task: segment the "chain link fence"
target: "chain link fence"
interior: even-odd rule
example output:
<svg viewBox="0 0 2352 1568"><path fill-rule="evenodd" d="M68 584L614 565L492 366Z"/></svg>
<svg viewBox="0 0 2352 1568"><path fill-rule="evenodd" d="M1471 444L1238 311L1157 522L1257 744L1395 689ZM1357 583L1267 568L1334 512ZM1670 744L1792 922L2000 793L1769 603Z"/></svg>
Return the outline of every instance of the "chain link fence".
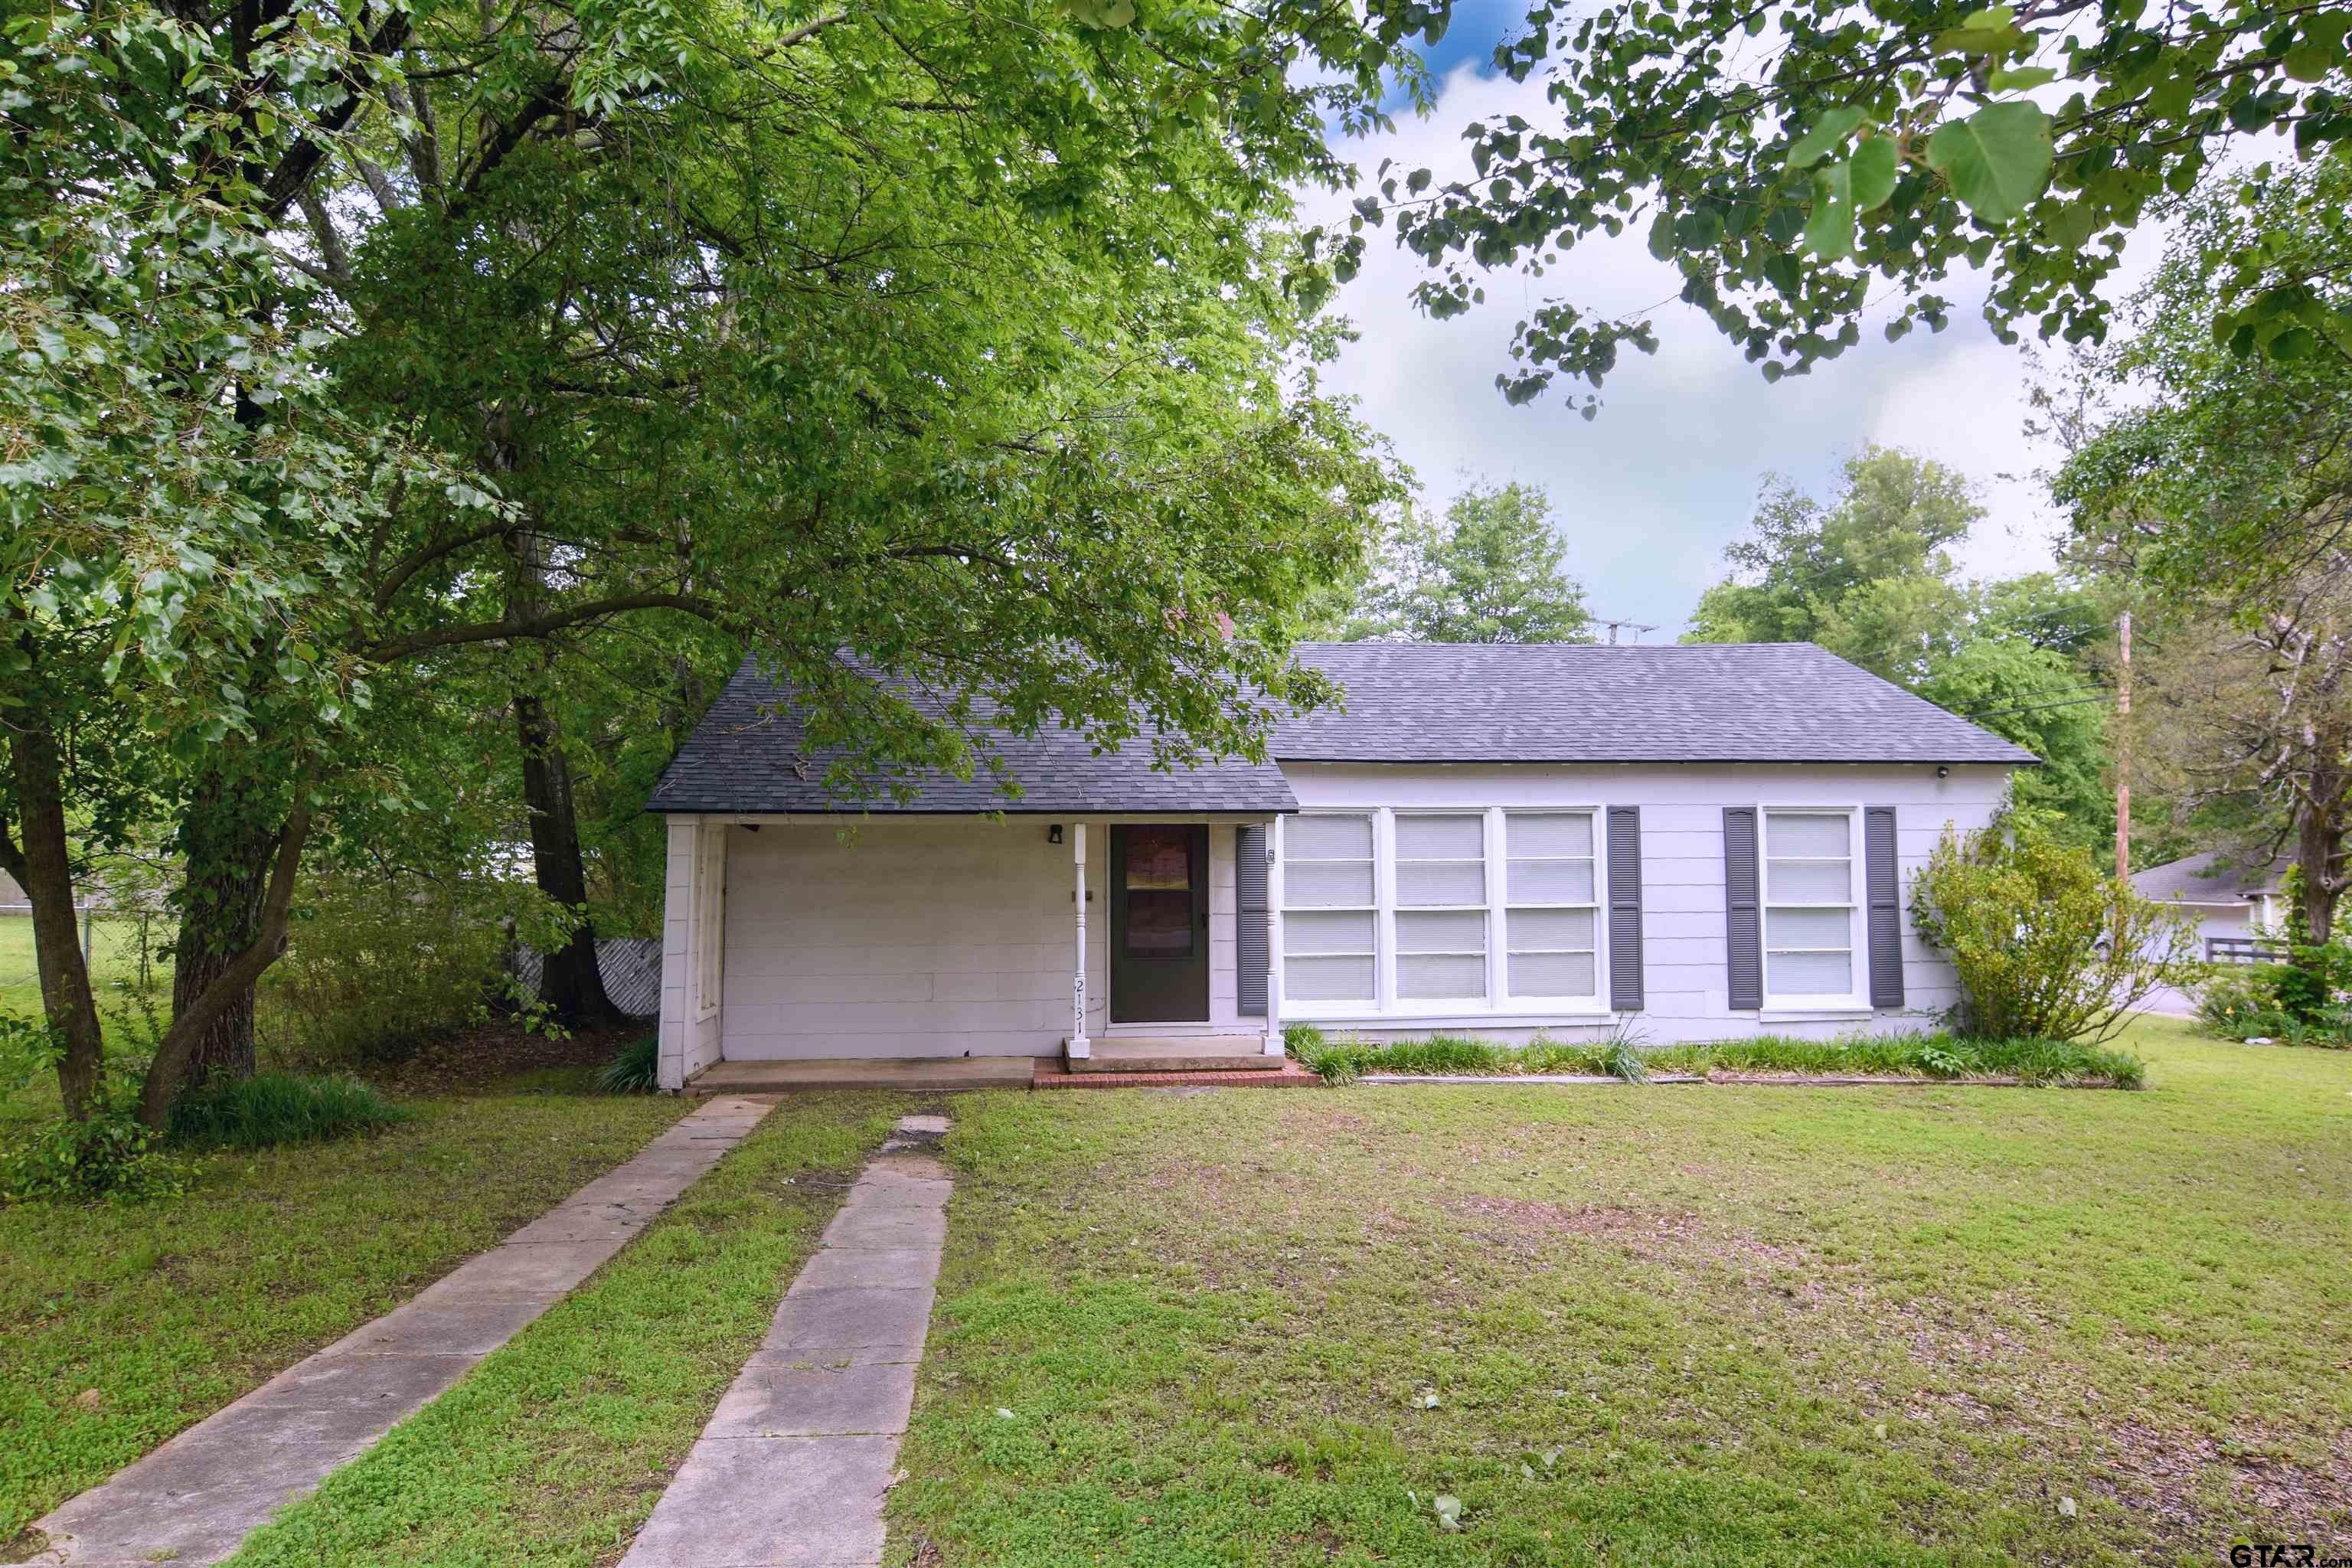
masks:
<svg viewBox="0 0 2352 1568"><path fill-rule="evenodd" d="M90 904L80 910L80 931L94 985L102 999L125 990L169 985L172 967L153 951L172 934L162 913L152 910L121 910ZM632 1017L651 1018L658 1014L662 963L661 944L657 938L607 938L597 942L598 962L608 997L621 1012ZM0 1007L22 1011L39 1007L39 980L28 904L0 902ZM515 949L513 969L527 987L536 990L544 959L533 949Z"/></svg>
<svg viewBox="0 0 2352 1568"><path fill-rule="evenodd" d="M84 952L100 1003L125 990L169 985L172 967L153 951L171 932L161 912L151 909L120 909L90 903L79 909L79 923ZM29 903L0 901L0 1008L21 1012L39 1007L39 982Z"/></svg>

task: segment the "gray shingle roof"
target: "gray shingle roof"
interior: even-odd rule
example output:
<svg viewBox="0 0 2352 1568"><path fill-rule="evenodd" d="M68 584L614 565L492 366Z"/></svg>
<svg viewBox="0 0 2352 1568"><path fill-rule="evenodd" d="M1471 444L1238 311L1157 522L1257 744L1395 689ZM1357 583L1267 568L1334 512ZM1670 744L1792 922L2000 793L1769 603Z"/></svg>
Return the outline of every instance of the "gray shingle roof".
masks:
<svg viewBox="0 0 2352 1568"><path fill-rule="evenodd" d="M1269 748L1276 760L1305 762L1612 763L2032 763L2032 754L1811 645L1516 645L1302 644L1299 660L1335 676L1347 689L1347 710L1283 720ZM1256 813L1296 810L1297 803L1276 766L1233 761L1185 773L1153 770L1147 745L1100 756L1079 736L1057 729L998 742L1024 797L1008 802L985 774L968 781L926 774L912 803L843 801L825 793L824 757L803 754L802 731L780 692L746 661L669 765L648 805L654 812L1087 812Z"/></svg>
<svg viewBox="0 0 2352 1568"><path fill-rule="evenodd" d="M1190 772L1154 770L1148 742L1100 756L1076 733L1049 727L1034 737L997 736L995 742L1024 794L1009 800L985 769L967 782L936 772L918 775L919 793L907 804L882 795L869 800L842 799L825 791L825 755L803 752L803 731L781 690L745 661L667 768L647 805L653 812L954 814L996 811L1023 814L1169 812L1172 814L1289 812L1298 805L1276 765L1232 761ZM933 697L906 692L919 709L938 716L943 705Z"/></svg>
<svg viewBox="0 0 2352 1568"><path fill-rule="evenodd" d="M2200 854L2134 873L2131 879L2134 888L2147 897L2167 901L2231 905L2242 903L2258 893L2277 891L2291 858L2283 856L2268 866L2244 864L2242 857L2225 866L2221 851Z"/></svg>
<svg viewBox="0 0 2352 1568"><path fill-rule="evenodd" d="M1348 690L1346 713L1315 713L1283 723L1272 750L1285 761L1630 763L1780 762L2032 763L2033 754L1811 644L1679 645L1450 645L1361 642L1302 646L1299 659L1339 679Z"/></svg>

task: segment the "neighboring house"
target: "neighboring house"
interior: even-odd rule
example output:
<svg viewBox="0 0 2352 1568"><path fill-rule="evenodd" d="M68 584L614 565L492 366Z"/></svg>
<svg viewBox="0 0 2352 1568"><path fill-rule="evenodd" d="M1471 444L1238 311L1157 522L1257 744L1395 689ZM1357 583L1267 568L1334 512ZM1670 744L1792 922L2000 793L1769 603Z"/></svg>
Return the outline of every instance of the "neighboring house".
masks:
<svg viewBox="0 0 2352 1568"><path fill-rule="evenodd" d="M925 776L909 801L844 805L828 795L785 698L746 664L667 769L648 807L669 821L660 1075L670 1088L720 1059L1089 1055L1105 1039L1209 1039L1278 1056L1285 1025L1307 1021L1372 1038L1465 1031L1496 1039L1591 1037L1623 1026L1653 1044L1782 1031L1817 1036L1909 1026L1956 1000L1952 971L1910 929L1906 885L1948 826L1970 830L1991 818L2029 752L1811 645L1619 647L1360 644L1303 646L1297 657L1344 683L1347 708L1279 722L1266 761L1155 772L1139 752L1100 754L1067 731L999 741L1022 797L1008 802L986 781Z"/></svg>
<svg viewBox="0 0 2352 1568"><path fill-rule="evenodd" d="M2291 859L2284 856L2264 866L2250 867L2231 863L2221 852L2206 852L2132 874L2132 885L2144 896L2193 911L2198 918L2200 956L2223 963L2247 955L2233 945L2257 934L2279 931L2285 912L2282 887Z"/></svg>

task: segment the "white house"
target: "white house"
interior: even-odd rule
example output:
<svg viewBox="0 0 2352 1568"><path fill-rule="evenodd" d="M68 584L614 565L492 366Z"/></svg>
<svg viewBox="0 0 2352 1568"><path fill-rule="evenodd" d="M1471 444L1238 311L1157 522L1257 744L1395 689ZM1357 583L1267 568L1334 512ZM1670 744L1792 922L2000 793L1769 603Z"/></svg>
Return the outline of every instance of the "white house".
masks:
<svg viewBox="0 0 2352 1568"><path fill-rule="evenodd" d="M2030 753L1810 645L1620 647L1358 644L1304 646L1297 657L1343 682L1347 707L1278 724L1267 760L1166 773L1061 731L1000 741L1021 796L1008 801L989 782L926 777L910 800L845 806L824 793L823 759L804 753L789 700L746 664L665 772L649 808L668 819L669 868L660 1028L662 1083L677 1089L717 1061L982 1056L1278 1060L1287 1023L1381 1038L1454 1031L1508 1041L1628 1030L1650 1043L1916 1027L1956 1000L1951 971L1910 929L1906 884L1946 828L1988 822Z"/></svg>
<svg viewBox="0 0 2352 1568"><path fill-rule="evenodd" d="M2245 948L2248 940L2280 931L2286 910L2282 884L2291 858L2280 856L2265 865L2241 866L2220 852L2206 852L2134 873L2131 879L2136 889L2146 896L2193 912L2198 920L2202 957L2214 962L2249 961L2255 955Z"/></svg>

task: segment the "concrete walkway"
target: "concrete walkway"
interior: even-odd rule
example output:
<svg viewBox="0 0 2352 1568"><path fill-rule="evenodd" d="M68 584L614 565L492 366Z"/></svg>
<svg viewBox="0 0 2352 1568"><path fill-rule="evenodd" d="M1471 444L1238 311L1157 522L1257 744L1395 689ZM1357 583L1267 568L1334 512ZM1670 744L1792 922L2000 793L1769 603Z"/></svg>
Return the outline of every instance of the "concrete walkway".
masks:
<svg viewBox="0 0 2352 1568"><path fill-rule="evenodd" d="M909 1116L863 1173L780 1306L766 1339L720 1403L621 1565L625 1568L874 1568L882 1562L885 1534L881 1513L908 1420L939 1272L950 1183L944 1167L920 1152L946 1131L945 1117Z"/></svg>
<svg viewBox="0 0 2352 1568"><path fill-rule="evenodd" d="M148 1568L161 1561L181 1568L218 1563L287 1503L308 1493L333 1468L358 1455L582 1282L749 1133L772 1107L754 1101L716 1099L680 1121L635 1157L598 1179L489 1251L472 1258L402 1306L289 1369L35 1523L49 1539L49 1549L33 1562L82 1568Z"/></svg>

